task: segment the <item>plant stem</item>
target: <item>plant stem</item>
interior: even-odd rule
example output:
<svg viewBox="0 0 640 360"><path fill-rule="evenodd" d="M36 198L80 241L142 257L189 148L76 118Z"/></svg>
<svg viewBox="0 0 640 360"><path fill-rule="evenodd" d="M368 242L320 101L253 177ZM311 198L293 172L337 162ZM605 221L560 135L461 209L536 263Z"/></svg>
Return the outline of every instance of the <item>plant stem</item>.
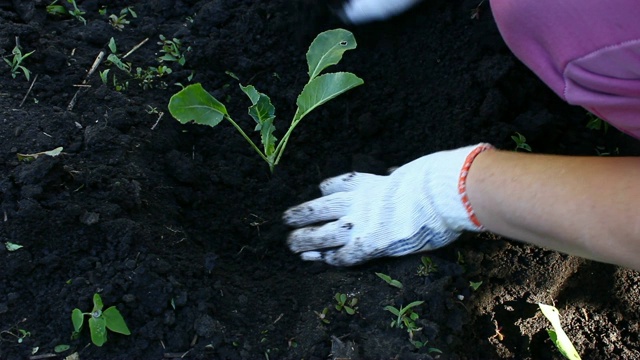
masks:
<svg viewBox="0 0 640 360"><path fill-rule="evenodd" d="M299 115L299 107L295 114L291 124L289 128L276 148L273 155L276 155L275 160L273 164L274 166L278 164L283 153L289 138L294 129L304 116L305 115Z"/></svg>
<svg viewBox="0 0 640 360"><path fill-rule="evenodd" d="M273 161L270 161L264 154L255 144L246 134L242 129L230 116L225 114L224 116L240 133L256 152L260 155L263 160L267 162L272 170L273 172L273 165L274 167Z"/></svg>

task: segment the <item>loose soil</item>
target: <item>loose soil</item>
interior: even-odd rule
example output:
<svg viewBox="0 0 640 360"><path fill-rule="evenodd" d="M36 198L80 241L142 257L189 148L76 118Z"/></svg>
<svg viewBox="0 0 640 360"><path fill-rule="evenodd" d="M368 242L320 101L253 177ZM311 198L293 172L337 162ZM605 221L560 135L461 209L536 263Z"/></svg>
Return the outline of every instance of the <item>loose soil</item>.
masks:
<svg viewBox="0 0 640 360"><path fill-rule="evenodd" d="M36 50L23 64L32 72L33 88L21 73L14 79L5 63L0 63L1 152L0 291L0 359L25 359L54 353L55 345L70 344L70 349L54 356L61 359L77 351L81 359L333 359L561 359L547 334L550 325L537 309L538 301L559 307L564 327L583 359L640 359L640 275L636 272L540 249L489 234L468 234L448 247L430 253L375 261L349 269L302 261L285 247L288 228L279 220L284 209L320 195L316 185L325 178L353 170L384 174L386 170L428 153L483 142L513 150L512 134L521 133L536 153L639 155L638 142L610 128L607 132L588 129L585 110L565 104L513 56L502 41L486 3L480 5L479 19L470 18L478 0L431 0L390 21L358 27L346 27L333 16L323 1L165 0L141 2L78 0L87 22L46 14L47 1L0 0L0 55L9 60L17 38L24 52ZM318 32L342 26L354 31L359 47L347 53L337 69L355 72L366 83L314 112L295 131L281 163L273 173L228 123L215 128L179 124L169 116L166 105L180 83L199 82L225 103L246 130L254 127L246 113L247 100L227 71L269 95L277 110L277 136L282 136L295 109L295 98L306 81L306 49ZM149 38L125 60L142 69L158 65L160 35L181 40L186 64L167 63L174 71L146 87L105 61L84 81L98 54L113 36L122 55ZM76 307L89 312L93 293L100 293L106 306L117 305L133 334L127 336L111 333L104 347L93 346L86 328L74 339L70 313ZM406 330L390 327L393 316L383 307L404 305L422 299L414 340L428 344L420 349L413 345ZM132 5L138 16L120 32L109 25L108 15ZM357 313L351 316L334 308L336 292L358 298ZM31 154L63 147L60 156L40 156L32 161L19 161L17 153ZM425 254L437 265L438 271L422 277L416 272ZM404 284L403 290L388 285L374 273L385 273ZM113 74L129 87L117 92L112 82ZM111 68L107 85L102 83L98 72ZM20 328L31 335L17 342ZM24 246L10 252L5 243ZM317 314L329 309L324 323ZM483 282L474 292L469 282Z"/></svg>

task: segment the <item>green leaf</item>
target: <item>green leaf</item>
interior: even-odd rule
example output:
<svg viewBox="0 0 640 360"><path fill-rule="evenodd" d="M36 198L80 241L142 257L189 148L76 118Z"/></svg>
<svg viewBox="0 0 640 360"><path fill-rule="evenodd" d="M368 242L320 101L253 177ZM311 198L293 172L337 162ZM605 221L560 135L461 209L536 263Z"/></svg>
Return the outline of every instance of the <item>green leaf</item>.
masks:
<svg viewBox="0 0 640 360"><path fill-rule="evenodd" d="M315 78L306 85L298 97L296 102L298 107L297 120L301 119L312 110L343 93L357 86L362 85L364 81L352 73L344 72L333 73L325 74Z"/></svg>
<svg viewBox="0 0 640 360"><path fill-rule="evenodd" d="M347 314L352 315L354 315L355 314L355 310L353 308L346 306L344 308Z"/></svg>
<svg viewBox="0 0 640 360"><path fill-rule="evenodd" d="M538 303L540 309L545 317L549 320L555 331L547 330L552 340L562 354L562 355L571 360L580 360L581 358L570 340L562 328L558 310L553 306Z"/></svg>
<svg viewBox="0 0 640 360"><path fill-rule="evenodd" d="M104 317L106 321L106 327L111 331L126 335L130 335L131 334L121 314L118 309L114 306L107 308L103 313L103 317Z"/></svg>
<svg viewBox="0 0 640 360"><path fill-rule="evenodd" d="M89 327L91 335L92 342L97 346L101 347L107 340L106 321L104 317L90 317L88 323L89 321Z"/></svg>
<svg viewBox="0 0 640 360"><path fill-rule="evenodd" d="M224 118L228 114L225 106L216 99L204 89L201 84L197 83L188 86L172 96L169 103L169 110L172 116L182 123L186 123L193 121L198 124L208 125L213 127L219 124Z"/></svg>
<svg viewBox="0 0 640 360"><path fill-rule="evenodd" d="M76 308L72 310L72 321L74 328L75 332L80 332L82 328L84 320L84 315L80 309Z"/></svg>
<svg viewBox="0 0 640 360"><path fill-rule="evenodd" d="M424 303L424 301L415 301L409 304L405 307L404 307L402 312L404 313L411 309L412 308L420 305Z"/></svg>
<svg viewBox="0 0 640 360"><path fill-rule="evenodd" d="M400 311L396 308L392 306L385 306L384 309L390 312L394 315L398 316L400 315Z"/></svg>
<svg viewBox="0 0 640 360"><path fill-rule="evenodd" d="M275 150L275 146L277 139L273 134L275 127L273 123L275 119L275 107L273 106L269 97L263 93L257 91L253 85L244 86L240 85L240 87L250 99L253 105L249 109L248 113L257 123L255 130L260 132L265 155L269 156L273 154Z"/></svg>
<svg viewBox="0 0 640 360"><path fill-rule="evenodd" d="M92 312L101 311L103 307L103 303L101 298L99 294L97 293L95 293L93 297L93 302L94 306Z"/></svg>
<svg viewBox="0 0 640 360"><path fill-rule="evenodd" d="M383 273L380 273L376 272L375 274L389 284L389 285L402 289L403 287L402 283L400 281L392 279L391 277Z"/></svg>
<svg viewBox="0 0 640 360"><path fill-rule="evenodd" d="M70 345L62 344L54 347L54 352L59 353L66 351L70 349Z"/></svg>
<svg viewBox="0 0 640 360"><path fill-rule="evenodd" d="M357 44L352 33L343 29L335 29L320 33L314 40L310 46L306 55L309 69L309 77L311 81L326 68L332 65L339 63L344 52L356 48Z"/></svg>
<svg viewBox="0 0 640 360"><path fill-rule="evenodd" d="M5 245L6 249L11 252L19 250L21 248L23 248L23 246L21 245L9 242L6 242Z"/></svg>

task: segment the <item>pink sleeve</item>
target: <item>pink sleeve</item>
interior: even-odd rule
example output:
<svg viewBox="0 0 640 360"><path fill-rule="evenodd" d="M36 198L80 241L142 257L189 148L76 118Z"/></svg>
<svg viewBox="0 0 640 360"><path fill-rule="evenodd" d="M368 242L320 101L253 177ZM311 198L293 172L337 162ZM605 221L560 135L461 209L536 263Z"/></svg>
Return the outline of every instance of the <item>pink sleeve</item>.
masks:
<svg viewBox="0 0 640 360"><path fill-rule="evenodd" d="M628 134L640 139L640 1L636 0L490 0L491 8L503 38L515 55L533 71L561 97L570 104L582 106Z"/></svg>

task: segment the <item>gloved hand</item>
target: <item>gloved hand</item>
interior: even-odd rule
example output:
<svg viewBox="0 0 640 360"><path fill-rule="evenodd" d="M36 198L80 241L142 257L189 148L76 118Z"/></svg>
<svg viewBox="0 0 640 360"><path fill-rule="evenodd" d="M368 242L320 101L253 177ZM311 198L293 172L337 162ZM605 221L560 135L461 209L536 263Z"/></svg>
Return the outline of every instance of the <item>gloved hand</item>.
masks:
<svg viewBox="0 0 640 360"><path fill-rule="evenodd" d="M452 150L439 152L419 158L403 166L386 176L355 172L324 180L320 186L323 197L302 204L287 210L283 217L285 223L298 228L289 235L288 244L292 251L301 254L302 259L322 261L339 266L355 265L371 259L387 256L399 256L441 247L456 239L464 230L481 231L482 227L475 217L466 195L466 176L473 160L479 153L492 147L486 143Z"/></svg>
<svg viewBox="0 0 640 360"><path fill-rule="evenodd" d="M348 0L343 6L339 14L341 18L344 22L348 22L356 24L379 20L385 20L406 10L421 0Z"/></svg>

